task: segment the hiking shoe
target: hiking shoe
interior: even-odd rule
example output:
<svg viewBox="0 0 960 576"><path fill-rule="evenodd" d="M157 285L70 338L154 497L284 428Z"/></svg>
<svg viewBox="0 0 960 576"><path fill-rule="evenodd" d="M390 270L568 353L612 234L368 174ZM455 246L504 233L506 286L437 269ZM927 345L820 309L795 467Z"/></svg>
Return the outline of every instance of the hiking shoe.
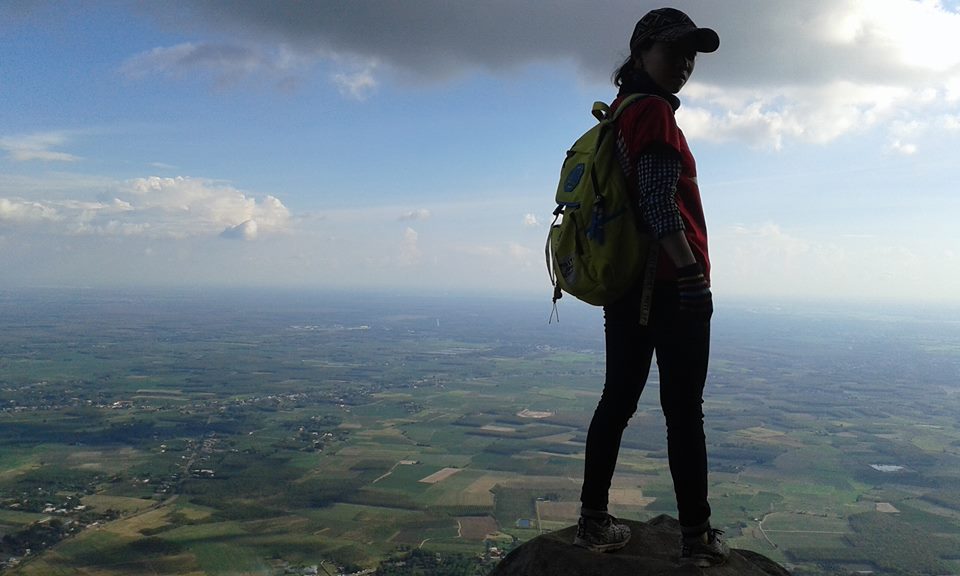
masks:
<svg viewBox="0 0 960 576"><path fill-rule="evenodd" d="M730 555L730 548L722 537L723 531L711 528L704 534L694 537L681 537L681 546L680 563L693 565L704 568L723 564Z"/></svg>
<svg viewBox="0 0 960 576"><path fill-rule="evenodd" d="M583 547L596 552L608 552L623 548L630 539L630 528L625 524L619 523L616 518L608 514L601 518L594 518L581 516L578 522L577 532L573 542L575 546Z"/></svg>

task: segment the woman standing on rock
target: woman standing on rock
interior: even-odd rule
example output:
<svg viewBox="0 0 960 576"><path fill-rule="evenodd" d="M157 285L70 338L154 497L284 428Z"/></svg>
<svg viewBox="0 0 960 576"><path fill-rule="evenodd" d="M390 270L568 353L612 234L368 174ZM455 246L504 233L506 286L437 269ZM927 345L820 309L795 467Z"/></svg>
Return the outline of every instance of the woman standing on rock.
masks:
<svg viewBox="0 0 960 576"><path fill-rule="evenodd" d="M614 110L625 97L635 93L648 94L622 111L618 121L618 142L621 164L637 198L641 218L661 247L652 295L641 294L642 282L622 300L605 307L606 375L604 390L588 430L580 519L574 544L597 551L612 551L626 546L631 530L608 513L608 495L624 429L635 411L655 352L660 376L660 398L667 425L669 465L675 488L681 532L680 561L704 567L723 563L730 554L721 532L711 527L707 490L707 464L702 407L709 352L710 319L713 311L706 227L697 183L695 161L673 116L680 103L676 96L692 74L698 53L711 53L719 48L719 35L709 28L698 28L687 15L670 7L650 11L637 23L630 42L631 55L614 76L620 93L610 107ZM652 296L649 321L641 324L641 299Z"/></svg>

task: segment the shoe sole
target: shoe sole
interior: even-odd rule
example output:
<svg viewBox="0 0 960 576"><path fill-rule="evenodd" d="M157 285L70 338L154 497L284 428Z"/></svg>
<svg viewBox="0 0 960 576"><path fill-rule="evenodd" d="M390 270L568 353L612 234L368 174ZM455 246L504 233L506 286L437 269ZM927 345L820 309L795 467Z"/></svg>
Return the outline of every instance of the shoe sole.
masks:
<svg viewBox="0 0 960 576"><path fill-rule="evenodd" d="M606 544L594 544L575 536L573 544L578 547L584 548L596 552L612 552L624 548L629 541L629 538L622 542Z"/></svg>

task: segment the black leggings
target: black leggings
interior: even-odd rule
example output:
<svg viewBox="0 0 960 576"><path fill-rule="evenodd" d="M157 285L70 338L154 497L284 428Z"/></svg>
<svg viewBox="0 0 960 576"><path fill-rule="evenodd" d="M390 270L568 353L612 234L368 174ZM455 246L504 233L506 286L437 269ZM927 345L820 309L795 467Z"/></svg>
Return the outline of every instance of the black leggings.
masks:
<svg viewBox="0 0 960 576"><path fill-rule="evenodd" d="M647 326L639 325L639 308L636 295L630 295L619 302L604 308L606 345L606 382L588 431L581 502L584 509L602 511L607 509L608 495L624 429L635 412L649 372L654 351L660 376L660 403L666 419L668 458L678 506L679 521L685 533L701 532L709 526L710 508L707 499L707 459L703 426L702 399L708 364L710 332L710 321L699 321L678 310L678 300L675 285L659 285L655 287L650 320Z"/></svg>

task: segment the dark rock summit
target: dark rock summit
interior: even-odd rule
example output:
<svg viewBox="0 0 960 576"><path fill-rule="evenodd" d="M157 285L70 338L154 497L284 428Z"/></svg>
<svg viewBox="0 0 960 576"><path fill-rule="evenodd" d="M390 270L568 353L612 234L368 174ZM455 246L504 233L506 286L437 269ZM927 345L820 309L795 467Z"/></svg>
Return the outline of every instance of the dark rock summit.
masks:
<svg viewBox="0 0 960 576"><path fill-rule="evenodd" d="M571 545L576 530L575 526L534 538L511 552L495 567L489 576L652 576L683 575L690 576L704 574L711 576L790 576L789 572L778 564L760 554L746 550L735 549L725 565L703 569L693 566L681 566L678 561L680 529L678 521L666 515L661 515L647 522L620 520L630 526L632 535L627 547L613 553L601 554Z"/></svg>

